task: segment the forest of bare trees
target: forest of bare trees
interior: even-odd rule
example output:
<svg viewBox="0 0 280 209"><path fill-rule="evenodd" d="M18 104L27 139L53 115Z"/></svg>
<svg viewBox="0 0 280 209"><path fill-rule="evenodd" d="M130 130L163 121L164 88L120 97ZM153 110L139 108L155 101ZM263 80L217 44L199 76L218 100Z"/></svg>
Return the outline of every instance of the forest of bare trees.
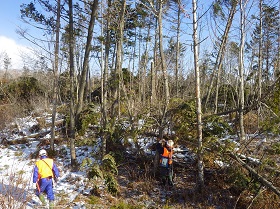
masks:
<svg viewBox="0 0 280 209"><path fill-rule="evenodd" d="M126 134L136 140L138 135L146 135L163 138L170 138L193 149L197 156L197 188L201 191L204 186L204 170L213 163L213 155L241 164L243 155L250 155L256 152L259 136L267 135L271 138L264 152L258 153L257 157L262 159L262 164L257 166L248 160L245 169L255 177L251 179L261 179L261 184L269 188L279 196L280 177L266 171L265 166L273 167L274 174L279 172L280 161L279 157L272 157L280 153L280 141L274 141L280 132L280 24L279 1L270 0L215 0L211 1L191 0L58 0L54 1L38 0L22 5L19 13L26 27L17 29L18 34L32 43L35 55L22 67L22 77L15 79L9 75L9 60L6 56L1 58L4 64L2 68L0 92L1 110L8 114L13 115L7 109L7 105L17 105L21 102L32 111L38 104L52 107L53 121L54 126L56 113L63 104L67 106L66 110L68 129L67 133L70 140L72 167L76 166L75 144L85 126L91 123L99 124L98 134L103 142L103 156L110 151L112 143L119 137L124 137L119 125L123 123L129 123L131 128ZM222 143L215 141L228 135L235 135L240 146L237 152L232 143ZM139 119L145 121L145 127L139 131L138 126ZM52 132L51 148L54 150L55 131L53 127ZM99 107L99 113L92 113L92 107ZM32 28L33 34L25 28Z"/></svg>

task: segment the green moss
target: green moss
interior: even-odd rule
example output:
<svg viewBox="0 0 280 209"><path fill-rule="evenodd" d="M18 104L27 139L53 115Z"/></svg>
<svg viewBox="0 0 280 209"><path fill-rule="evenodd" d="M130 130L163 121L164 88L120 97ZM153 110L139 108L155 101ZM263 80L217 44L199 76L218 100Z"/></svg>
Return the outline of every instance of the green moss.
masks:
<svg viewBox="0 0 280 209"><path fill-rule="evenodd" d="M89 204L93 205L98 204L101 202L99 198L93 195L91 195L90 197L89 195L88 204Z"/></svg>
<svg viewBox="0 0 280 209"><path fill-rule="evenodd" d="M112 209L143 209L144 207L145 206L138 205L134 206L136 205L130 205L130 204L123 201L121 201L116 205L109 208Z"/></svg>

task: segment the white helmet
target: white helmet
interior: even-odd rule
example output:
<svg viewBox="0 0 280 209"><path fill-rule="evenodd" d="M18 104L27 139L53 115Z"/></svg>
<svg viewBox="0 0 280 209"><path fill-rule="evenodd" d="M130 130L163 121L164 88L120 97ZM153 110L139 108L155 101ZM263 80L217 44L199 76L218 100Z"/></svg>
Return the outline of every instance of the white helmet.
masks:
<svg viewBox="0 0 280 209"><path fill-rule="evenodd" d="M42 157L43 156L47 156L47 154L46 150L43 149L39 151L39 156Z"/></svg>
<svg viewBox="0 0 280 209"><path fill-rule="evenodd" d="M167 143L168 148L169 147L173 147L174 143L173 140L168 140Z"/></svg>

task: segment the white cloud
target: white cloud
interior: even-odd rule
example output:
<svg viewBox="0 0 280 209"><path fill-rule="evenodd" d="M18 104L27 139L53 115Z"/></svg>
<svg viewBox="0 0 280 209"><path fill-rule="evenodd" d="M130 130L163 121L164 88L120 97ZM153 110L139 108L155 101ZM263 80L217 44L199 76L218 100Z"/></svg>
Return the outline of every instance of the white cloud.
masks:
<svg viewBox="0 0 280 209"><path fill-rule="evenodd" d="M20 70L22 69L24 65L23 61L21 57L22 54L30 53L31 51L27 46L21 45L17 43L12 39L8 38L4 36L0 36L0 69L3 69L3 64L4 54L6 53L11 60L11 64L10 68L14 69L18 69Z"/></svg>

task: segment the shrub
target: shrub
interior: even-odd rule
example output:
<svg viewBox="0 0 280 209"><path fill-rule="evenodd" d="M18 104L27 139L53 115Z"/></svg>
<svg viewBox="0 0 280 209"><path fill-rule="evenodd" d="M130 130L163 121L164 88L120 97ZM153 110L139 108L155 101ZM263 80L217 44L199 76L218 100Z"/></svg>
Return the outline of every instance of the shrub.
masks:
<svg viewBox="0 0 280 209"><path fill-rule="evenodd" d="M224 121L222 117L214 116L210 117L207 117L206 121L204 123L203 131L203 135L204 137L215 136L221 137L230 134L232 134L232 129L229 125L227 121Z"/></svg>
<svg viewBox="0 0 280 209"><path fill-rule="evenodd" d="M231 189L235 194L239 194L248 187L250 180L250 178L244 174L244 170L241 170L243 169L232 165L227 170L227 176L226 183L228 183L231 188Z"/></svg>
<svg viewBox="0 0 280 209"><path fill-rule="evenodd" d="M22 101L26 101L24 102L29 103L31 102L31 98L35 96L44 96L45 88L45 87L41 85L37 79L33 77L20 77L19 79L12 82L8 85L8 92L13 95L17 98Z"/></svg>
<svg viewBox="0 0 280 209"><path fill-rule="evenodd" d="M92 179L96 177L99 178L104 179L107 187L108 192L109 192L113 195L117 195L119 192L119 186L115 175L117 175L118 171L116 163L114 158L109 154L108 154L103 157L101 165L100 165L96 163L92 164L92 161L88 158L83 161L82 166L83 167L87 167L88 165L88 173L87 175L89 179Z"/></svg>
<svg viewBox="0 0 280 209"><path fill-rule="evenodd" d="M170 120L173 126L173 130L175 131L177 136L182 139L187 138L196 138L196 131L195 127L196 119L196 114L195 101L187 101L189 102L184 102L178 105L169 111L168 115L170 116Z"/></svg>
<svg viewBox="0 0 280 209"><path fill-rule="evenodd" d="M93 105L92 105L88 107L88 108L81 112L80 116L79 114L79 119L76 125L79 135L84 135L86 130L89 126L90 125L94 125L98 123L98 118L100 117L100 113L96 111Z"/></svg>

